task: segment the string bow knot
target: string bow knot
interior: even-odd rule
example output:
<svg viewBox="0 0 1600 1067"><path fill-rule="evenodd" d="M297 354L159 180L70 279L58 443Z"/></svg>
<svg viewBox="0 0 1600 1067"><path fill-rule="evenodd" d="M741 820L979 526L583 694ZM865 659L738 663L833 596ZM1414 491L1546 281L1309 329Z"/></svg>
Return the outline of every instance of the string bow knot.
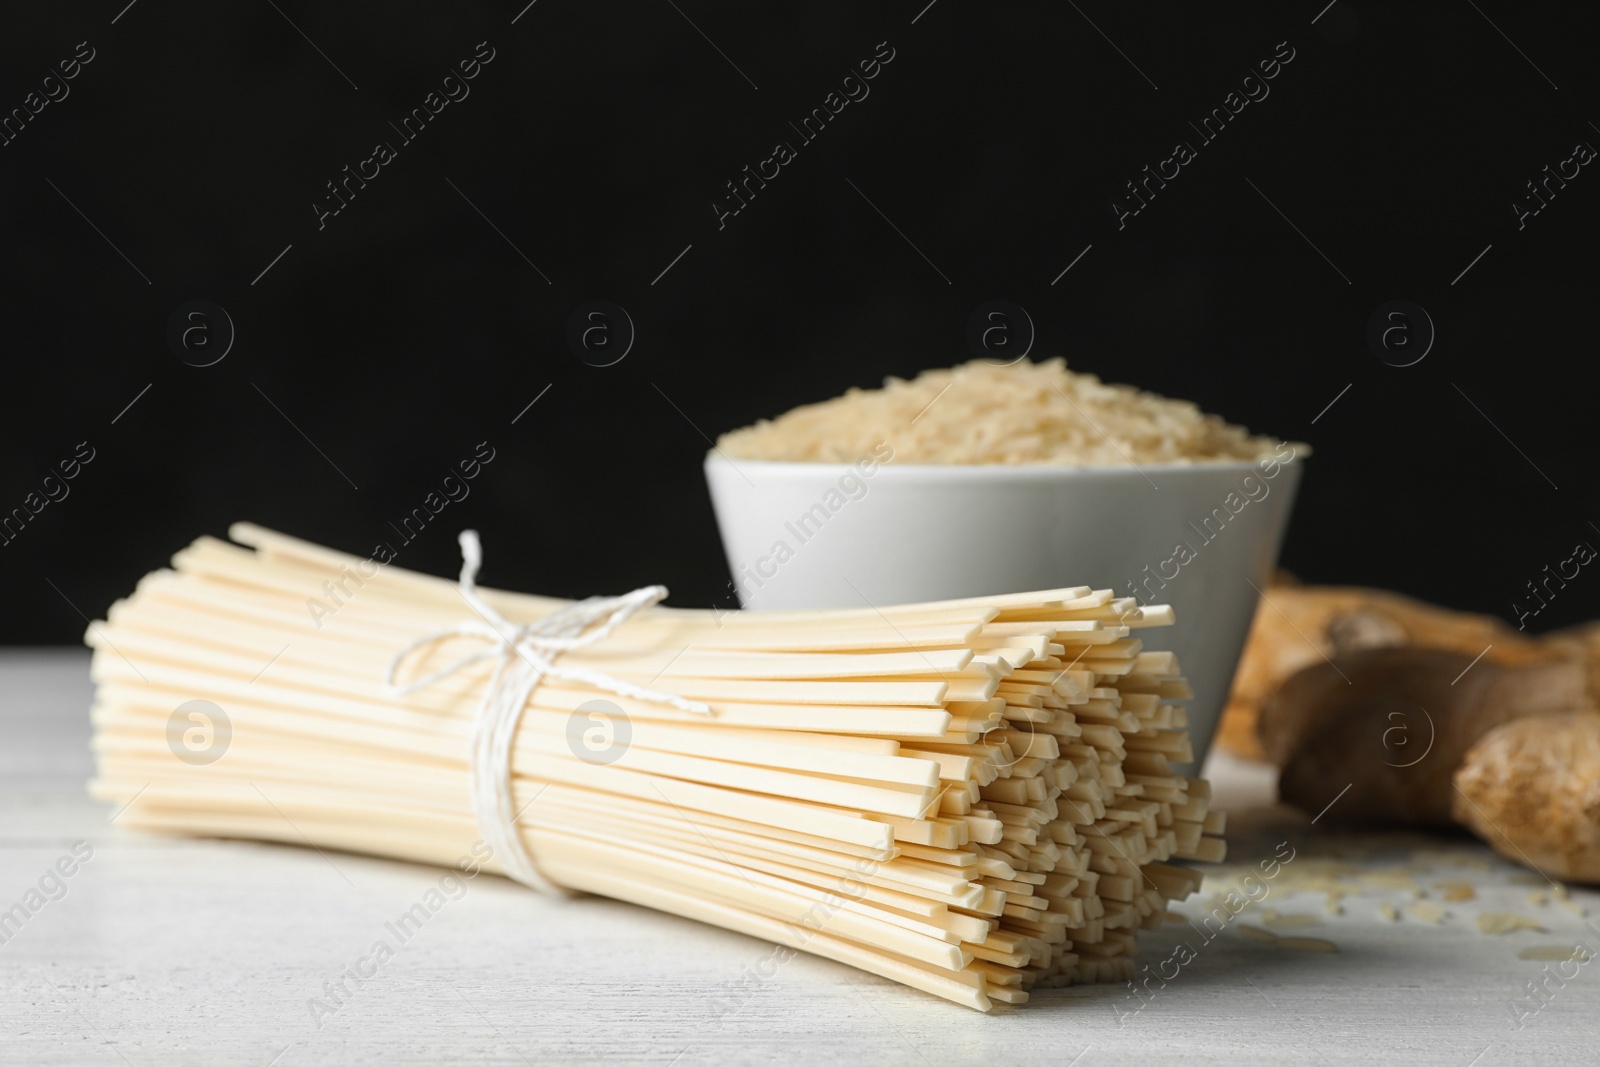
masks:
<svg viewBox="0 0 1600 1067"><path fill-rule="evenodd" d="M483 556L477 532L464 529L458 539L464 557L457 590L478 617L431 632L410 643L393 657L386 676L387 687L397 695L407 695L489 659L496 664L473 725L469 747L469 764L474 811L484 838L509 877L548 894L564 892L541 872L518 831L513 803L511 763L513 742L522 715L540 681L547 677L583 684L618 696L669 706L691 714L712 715L709 705L618 679L597 670L557 663L558 655L601 642L636 613L661 602L669 591L662 585L646 586L616 597L593 597L577 602L530 623L514 625L479 595L475 581ZM404 663L417 651L453 637L476 637L490 642L490 648L463 657L427 676L400 686L395 679Z"/></svg>

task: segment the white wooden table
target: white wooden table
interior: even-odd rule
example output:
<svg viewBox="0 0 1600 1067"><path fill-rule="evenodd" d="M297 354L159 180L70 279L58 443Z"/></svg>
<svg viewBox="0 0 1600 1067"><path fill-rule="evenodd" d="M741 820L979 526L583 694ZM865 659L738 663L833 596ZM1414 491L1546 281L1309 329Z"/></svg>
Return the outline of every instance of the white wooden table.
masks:
<svg viewBox="0 0 1600 1067"><path fill-rule="evenodd" d="M600 898L552 901L492 876L475 880L370 978L352 984L338 1012L317 1024L307 1002L321 997L440 876L428 868L315 850L240 842L159 839L117 829L106 806L88 801L87 654L77 650L0 651L0 914L46 882L39 909L0 946L0 1063L50 1064L554 1063L608 1061L656 1064L791 1063L1100 1065L1157 1061L1208 1064L1475 1064L1600 1062L1600 966L1586 965L1518 1030L1509 1007L1550 964L1517 958L1528 946L1600 942L1600 893L1573 891L1588 913L1529 903L1529 876L1468 841L1433 843L1488 869L1438 867L1415 877L1437 903L1433 881L1463 877L1478 883L1479 899L1451 905L1444 922L1384 921L1378 905L1414 901L1415 893L1378 889L1344 900L1344 915L1326 916L1321 895L1275 891L1207 943L1178 923L1145 935L1141 962L1160 964L1181 940L1199 945L1195 957L1138 1013L1126 987L1082 987L1036 994L1031 1004L982 1016L827 961L800 956L769 979L750 975L769 947L752 939ZM1236 860L1254 861L1287 839L1300 863L1339 848L1377 848L1360 865L1378 871L1408 862L1417 839L1366 842L1325 837L1303 817L1270 806L1271 774L1226 759L1212 765ZM1336 942L1338 954L1284 951L1240 936L1270 908L1322 916L1319 926L1277 931ZM1484 936L1474 922L1483 911L1510 911L1536 918L1548 931ZM71 877L49 877L64 856ZM1198 919L1203 896L1183 908Z"/></svg>

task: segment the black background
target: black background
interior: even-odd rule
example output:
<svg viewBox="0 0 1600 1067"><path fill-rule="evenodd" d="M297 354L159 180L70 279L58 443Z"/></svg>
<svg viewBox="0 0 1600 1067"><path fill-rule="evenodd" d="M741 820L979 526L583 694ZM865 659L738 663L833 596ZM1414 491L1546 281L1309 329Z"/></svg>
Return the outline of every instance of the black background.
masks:
<svg viewBox="0 0 1600 1067"><path fill-rule="evenodd" d="M570 596L665 582L681 606L729 602L726 571L700 470L706 438L791 406L966 359L965 320L978 303L1004 297L1027 307L1039 331L1033 354L1198 403L1232 420L1315 446L1283 562L1306 580L1380 585L1508 618L1527 581L1600 534L1592 494L1594 236L1600 179L1589 166L1519 231L1511 202L1580 140L1600 145L1592 56L1598 17L1571 4L1546 17L1504 2L1283 4L937 3L753 5L696 1L417 4L116 1L9 10L0 47L0 110L16 107L83 40L96 57L0 154L5 446L0 459L0 513L22 503L82 440L97 458L0 551L0 640L64 643L185 542L244 518L364 555L484 440L496 459L397 560L402 566L454 574L458 528L483 530L488 584ZM1155 163L1282 41L1296 57L1193 163L1120 232L1110 205L1124 183ZM719 231L712 200L886 40L896 57L800 156ZM321 231L312 205L346 164L353 166L484 40L495 59ZM1406 369L1385 365L1363 342L1368 315L1396 297L1423 305L1439 331L1429 357ZM568 314L591 297L619 302L638 328L633 350L614 367L588 367L565 344ZM168 315L191 298L225 306L238 331L231 353L213 367L186 366L165 342ZM1595 616L1600 577L1582 573L1531 625L1538 629Z"/></svg>

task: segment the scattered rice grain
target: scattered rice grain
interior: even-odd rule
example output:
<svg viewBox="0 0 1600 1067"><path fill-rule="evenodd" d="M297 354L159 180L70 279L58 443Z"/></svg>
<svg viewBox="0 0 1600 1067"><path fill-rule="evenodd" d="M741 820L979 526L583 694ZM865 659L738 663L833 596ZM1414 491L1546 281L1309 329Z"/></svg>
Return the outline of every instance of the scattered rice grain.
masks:
<svg viewBox="0 0 1600 1067"><path fill-rule="evenodd" d="M1449 914L1442 908L1428 901L1417 901L1407 907L1405 913L1411 918L1432 924L1438 924Z"/></svg>
<svg viewBox="0 0 1600 1067"><path fill-rule="evenodd" d="M1500 912L1481 914L1477 920L1477 926L1482 933L1489 935L1499 935L1520 930L1528 930L1544 932L1544 928L1536 921L1513 913Z"/></svg>
<svg viewBox="0 0 1600 1067"><path fill-rule="evenodd" d="M1518 952L1517 958L1523 960L1567 961L1588 962L1590 955L1584 947L1568 945L1539 945L1527 947Z"/></svg>

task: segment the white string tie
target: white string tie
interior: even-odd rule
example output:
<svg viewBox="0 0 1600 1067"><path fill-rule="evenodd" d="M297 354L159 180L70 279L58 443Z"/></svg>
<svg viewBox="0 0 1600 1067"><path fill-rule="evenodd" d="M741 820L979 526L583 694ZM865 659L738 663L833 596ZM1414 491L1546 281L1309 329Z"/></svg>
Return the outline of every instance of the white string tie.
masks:
<svg viewBox="0 0 1600 1067"><path fill-rule="evenodd" d="M512 747L520 720L539 682L546 677L583 684L619 696L673 707L692 714L712 715L709 705L617 679L599 671L556 663L559 654L601 642L637 612L660 603L669 593L663 585L646 586L617 597L590 597L525 625L513 624L479 596L475 583L483 554L476 530L463 530L458 537L463 557L458 592L479 617L423 635L396 654L390 664L385 683L397 695L407 695L488 659L496 663L473 726L468 750L473 810L483 836L509 877L548 894L564 893L540 871L517 828L512 789ZM418 650L457 636L484 638L492 647L466 655L433 674L402 686L394 680L405 660Z"/></svg>

